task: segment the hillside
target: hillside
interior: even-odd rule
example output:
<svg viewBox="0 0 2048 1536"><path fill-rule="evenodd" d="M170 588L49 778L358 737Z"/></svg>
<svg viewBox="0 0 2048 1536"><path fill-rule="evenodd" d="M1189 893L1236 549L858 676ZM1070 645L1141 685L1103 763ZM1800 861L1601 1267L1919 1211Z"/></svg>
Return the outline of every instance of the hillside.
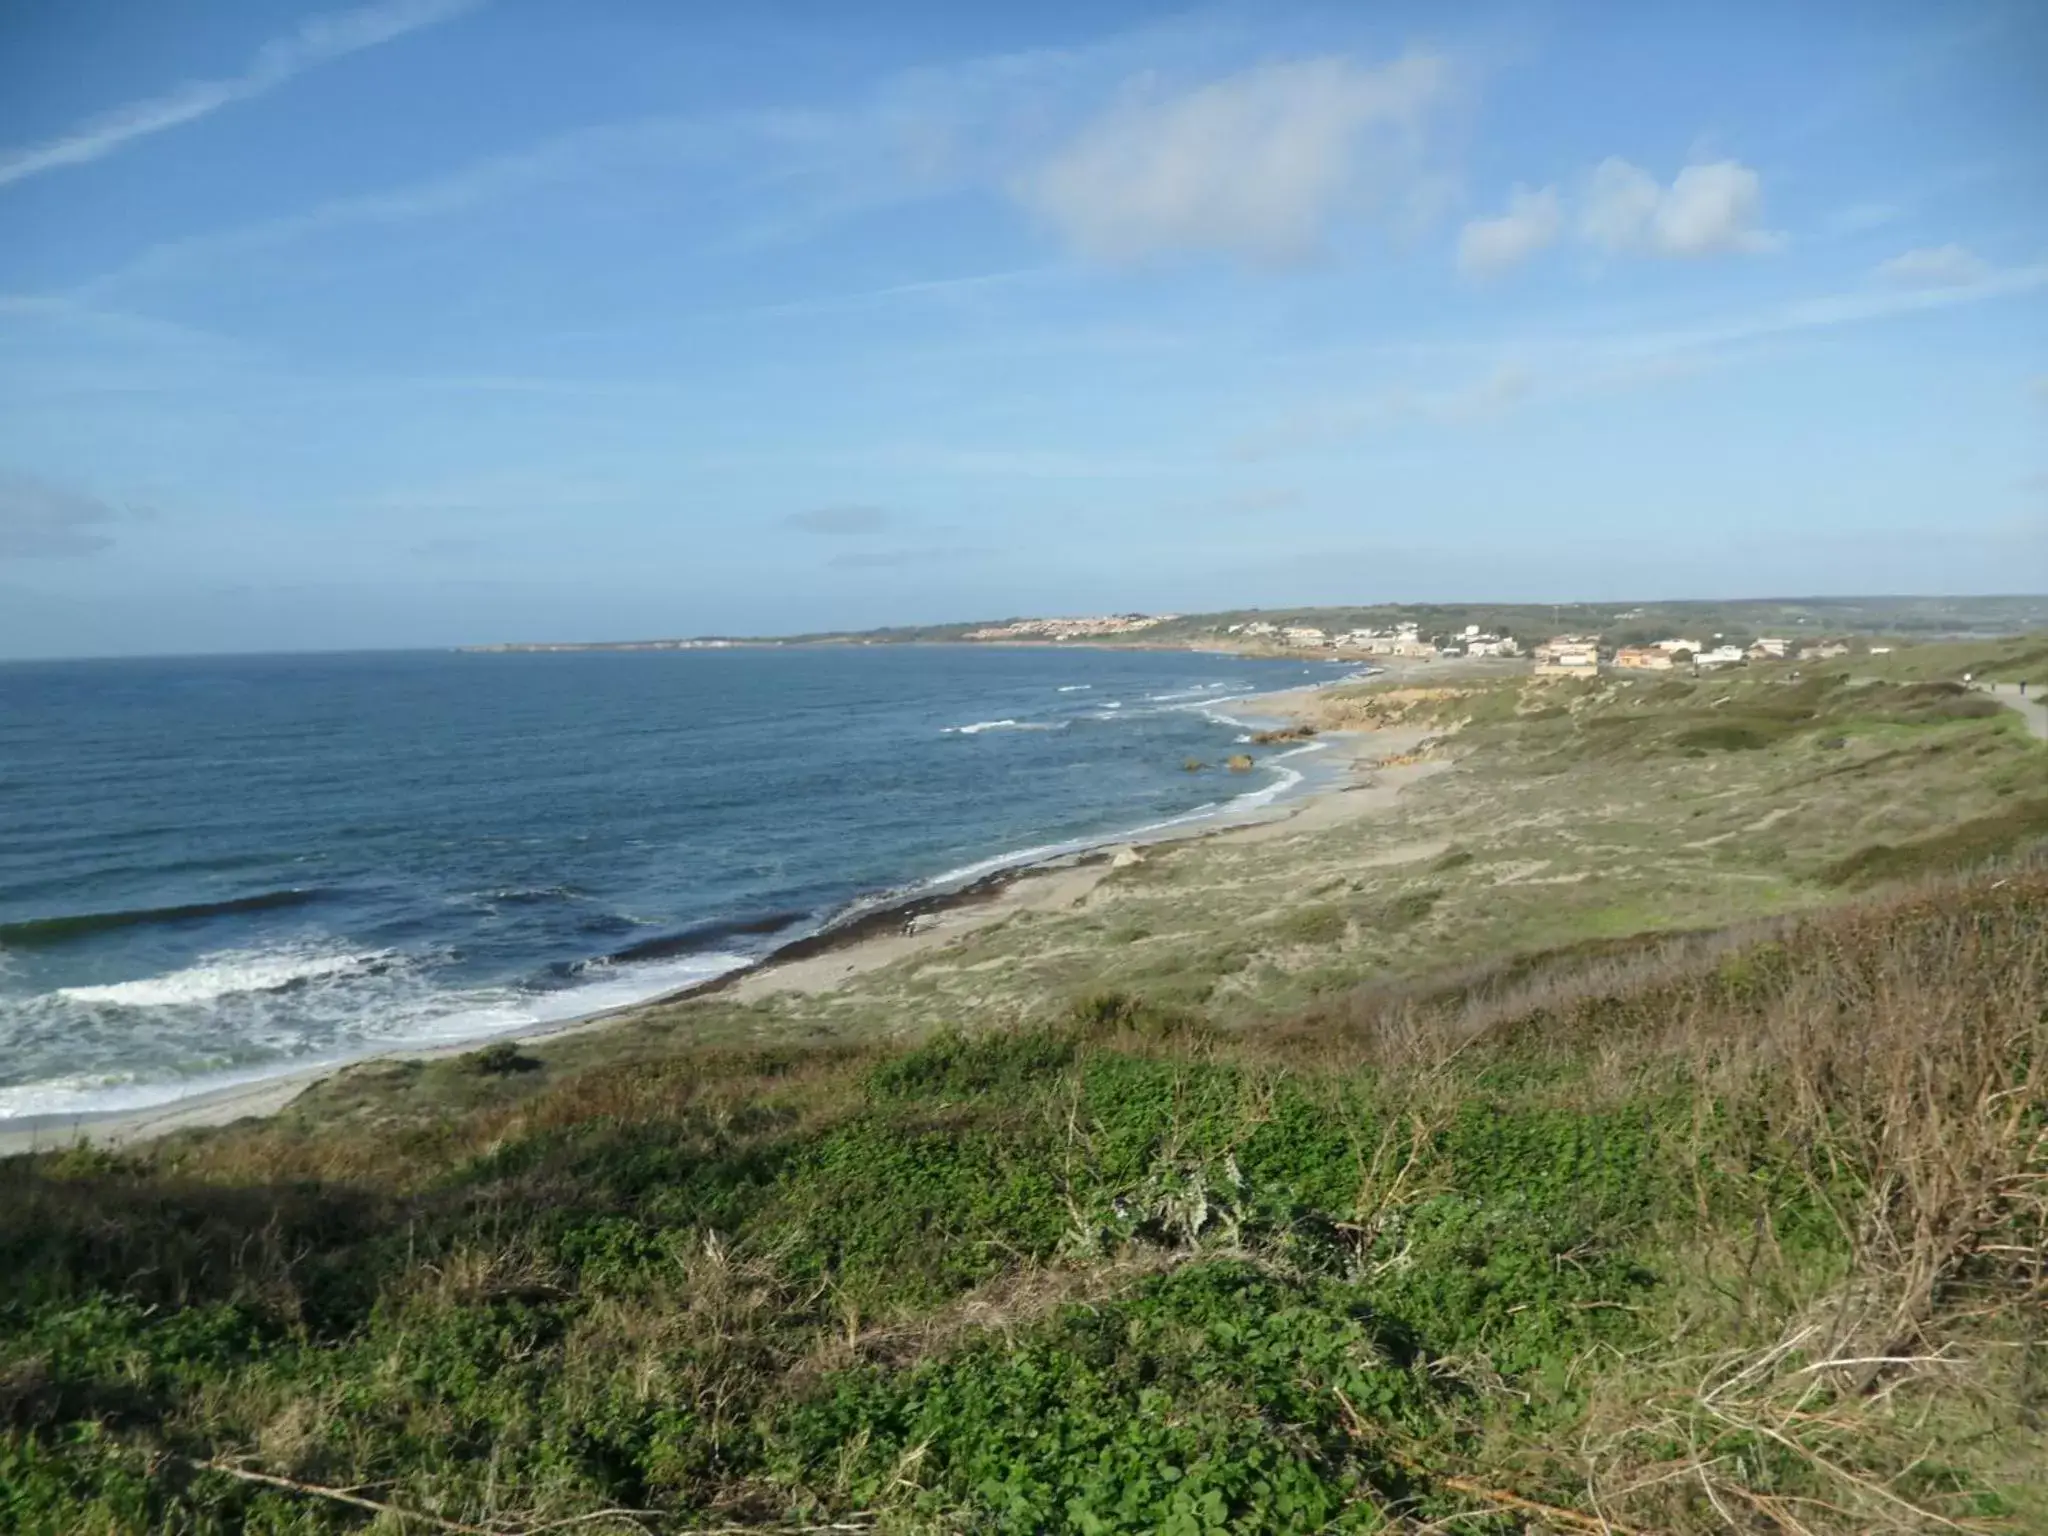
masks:
<svg viewBox="0 0 2048 1536"><path fill-rule="evenodd" d="M1559 633L1597 634L1609 645L1640 643L1670 636L1721 637L1742 643L1770 633L1797 641L1847 635L1924 640L1960 636L2005 636L2048 627L2048 595L2001 597L1866 597L1585 604L1395 604L1248 609L1175 616L1135 633L1092 638L1092 644L1235 645L1230 626L1254 622L1311 626L1333 632L1416 623L1426 637L1456 635L1468 625L1532 642ZM977 632L1030 622L1024 615L856 631L817 631L782 636L507 643L467 647L471 651L700 649L739 644L923 644L968 642Z"/></svg>
<svg viewBox="0 0 2048 1536"><path fill-rule="evenodd" d="M730 990L552 1041L343 1073L279 1116L118 1153L83 1149L0 1164L0 1528L29 1532L652 1531L2024 1531L2048 1528L2048 861L2048 754L2009 708L1935 680L1976 652L1901 652L1894 679L1763 670L1699 681L1467 679L1335 689L1297 701L1314 725L1379 732L1382 788L1253 832L1163 846L1109 867L1073 902L1028 907L827 990Z"/></svg>

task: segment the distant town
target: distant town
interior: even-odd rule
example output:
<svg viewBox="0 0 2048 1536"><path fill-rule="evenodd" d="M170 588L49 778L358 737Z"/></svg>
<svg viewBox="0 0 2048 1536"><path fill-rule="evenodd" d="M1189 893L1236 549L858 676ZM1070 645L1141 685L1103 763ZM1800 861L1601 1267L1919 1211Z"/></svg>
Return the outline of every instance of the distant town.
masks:
<svg viewBox="0 0 2048 1536"><path fill-rule="evenodd" d="M1849 655L1852 645L1845 639L1794 640L1770 635L1735 643L1718 631L1708 640L1674 635L1645 643L1606 646L1599 635L1564 634L1527 646L1514 634L1492 632L1472 623L1453 633L1426 634L1419 621L1400 622L1386 628L1362 627L1333 632L1313 625L1247 620L1217 625L1215 633L1234 648L1319 652L1341 657L1425 660L1444 658L1530 658L1538 675L1564 676L1592 674L1604 664L1626 670L1663 671L1684 667L1706 670L1758 661L1819 660ZM1175 621L1178 615L1124 615L1031 619L971 630L961 638L974 642L1065 641L1137 636ZM1889 645L1869 645L1871 654L1888 653Z"/></svg>
<svg viewBox="0 0 2048 1536"><path fill-rule="evenodd" d="M1580 675L1606 667L1629 671L1706 670L1757 661L1818 660L1854 653L1885 654L1894 642L2011 634L2048 626L2048 595L1939 598L1867 597L1663 601L1632 604L1397 604L1232 611L1202 614L1126 612L1065 616L1016 616L967 622L762 637L719 635L621 640L512 642L464 647L471 653L724 650L760 646L943 644L1120 646L1265 654L1318 654L1333 660L1385 658L1419 661L1451 657L1526 661L1541 675Z"/></svg>

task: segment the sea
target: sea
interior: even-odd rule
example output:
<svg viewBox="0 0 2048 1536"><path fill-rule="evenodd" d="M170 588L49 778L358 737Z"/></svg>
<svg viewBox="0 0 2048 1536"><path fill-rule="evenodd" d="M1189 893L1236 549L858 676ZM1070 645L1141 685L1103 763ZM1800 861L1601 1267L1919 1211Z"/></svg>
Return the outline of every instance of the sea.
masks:
<svg viewBox="0 0 2048 1536"><path fill-rule="evenodd" d="M145 1107L240 1082L394 1050L532 1031L707 982L880 907L959 887L1009 866L1252 813L1311 786L1322 762L1311 749L1261 749L1251 775L1220 771L1247 734L1246 696L1340 677L1348 667L1184 652L1035 647L850 645L644 652L402 653L0 664L0 1121Z"/></svg>

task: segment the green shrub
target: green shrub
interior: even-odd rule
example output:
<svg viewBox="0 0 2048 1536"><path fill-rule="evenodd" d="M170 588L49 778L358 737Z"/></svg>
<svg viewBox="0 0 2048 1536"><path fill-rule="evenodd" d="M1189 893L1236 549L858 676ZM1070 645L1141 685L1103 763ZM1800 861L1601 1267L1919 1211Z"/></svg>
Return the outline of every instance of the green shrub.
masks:
<svg viewBox="0 0 2048 1536"><path fill-rule="evenodd" d="M537 1058L524 1054L514 1042L496 1042L476 1051L467 1053L458 1058L457 1065L466 1072L482 1076L500 1076L530 1072L540 1069L543 1063Z"/></svg>
<svg viewBox="0 0 2048 1536"><path fill-rule="evenodd" d="M1304 945L1326 945L1338 943L1344 938L1348 927L1347 915L1342 907L1325 903L1312 903L1294 907L1271 923L1271 932L1280 943Z"/></svg>
<svg viewBox="0 0 2048 1536"><path fill-rule="evenodd" d="M1966 869L2019 848L2033 839L2048 836L2048 797L2019 802L1991 815L1975 818L1934 834L1901 845L1872 844L1823 867L1818 876L1825 884L1856 887Z"/></svg>
<svg viewBox="0 0 2048 1536"><path fill-rule="evenodd" d="M1747 751L1763 749L1793 734L1797 727L1793 723L1761 717L1750 717L1717 721L1680 732L1673 741L1680 749L1697 749L1703 751Z"/></svg>

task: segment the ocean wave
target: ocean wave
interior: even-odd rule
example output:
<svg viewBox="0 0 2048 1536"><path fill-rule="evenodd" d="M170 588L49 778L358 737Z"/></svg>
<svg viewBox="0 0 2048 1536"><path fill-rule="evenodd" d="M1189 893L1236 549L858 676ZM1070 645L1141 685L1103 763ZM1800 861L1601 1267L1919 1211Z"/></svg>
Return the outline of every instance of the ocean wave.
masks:
<svg viewBox="0 0 2048 1536"><path fill-rule="evenodd" d="M942 734L975 735L995 730L1050 731L1064 729L1068 722L1043 722L1021 721L1009 718L943 728Z"/></svg>
<svg viewBox="0 0 2048 1536"><path fill-rule="evenodd" d="M209 1073L183 1079L142 1079L131 1073L77 1074L0 1087L0 1123L34 1117L63 1117L160 1108L205 1093L246 1085L281 1075L277 1069ZM325 1063L302 1062L293 1067L316 1067Z"/></svg>
<svg viewBox="0 0 2048 1536"><path fill-rule="evenodd" d="M1177 703L1201 699L1210 691L1205 685L1192 688L1144 695L1145 703Z"/></svg>
<svg viewBox="0 0 2048 1536"><path fill-rule="evenodd" d="M1297 769L1279 769L1275 783L1238 795L1224 807L1226 813L1247 811L1266 807L1303 782L1304 777Z"/></svg>
<svg viewBox="0 0 2048 1536"><path fill-rule="evenodd" d="M811 917L809 911L785 910L756 916L711 921L695 925L675 933L647 939L606 956L596 964L613 965L669 958L701 952L713 941L743 937L764 936L782 932Z"/></svg>
<svg viewBox="0 0 2048 1536"><path fill-rule="evenodd" d="M957 889L994 874L1132 842L1144 842L1181 828L1211 821L1226 825L1238 816L1268 807L1304 783L1305 775L1297 769L1279 766L1282 758L1325 749L1323 743L1312 743L1266 760L1276 776L1273 782L1245 792L1223 802L1208 802L1175 815L1122 830L1014 849L950 869L921 883L911 892L876 893L837 915L829 926L835 927L862 909L899 902L908 894L937 893Z"/></svg>
<svg viewBox="0 0 2048 1536"><path fill-rule="evenodd" d="M179 1003L213 1003L219 1031L207 1044L194 1039L178 1058L160 1057L141 1069L76 1069L0 1086L0 1122L26 1117L84 1115L164 1106L220 1089L339 1066L389 1053L458 1047L513 1035L543 1033L709 982L756 963L756 956L721 949L682 957L595 967L569 984L541 990L510 983L450 989L437 985L426 968L383 956L248 956L145 981L109 987L65 989L28 1001L26 1010L74 1030L95 1005L157 1006ZM316 987L295 997L288 1015L272 1001L294 967ZM252 982L272 983L266 990L249 990Z"/></svg>
<svg viewBox="0 0 2048 1536"><path fill-rule="evenodd" d="M307 953L303 951L225 951L203 957L196 965L162 975L118 983L58 988L55 995L74 1003L140 1008L202 1004L233 995L274 991L306 982L335 977L388 964L397 957L390 950L355 953Z"/></svg>
<svg viewBox="0 0 2048 1536"><path fill-rule="evenodd" d="M1066 693L1092 690L1094 685L1082 684L1062 685L1056 691Z"/></svg>
<svg viewBox="0 0 2048 1536"><path fill-rule="evenodd" d="M215 901L55 916L0 924L0 947L33 948L62 944L100 933L141 926L167 924L299 906L318 900L322 894L319 890L292 888Z"/></svg>

